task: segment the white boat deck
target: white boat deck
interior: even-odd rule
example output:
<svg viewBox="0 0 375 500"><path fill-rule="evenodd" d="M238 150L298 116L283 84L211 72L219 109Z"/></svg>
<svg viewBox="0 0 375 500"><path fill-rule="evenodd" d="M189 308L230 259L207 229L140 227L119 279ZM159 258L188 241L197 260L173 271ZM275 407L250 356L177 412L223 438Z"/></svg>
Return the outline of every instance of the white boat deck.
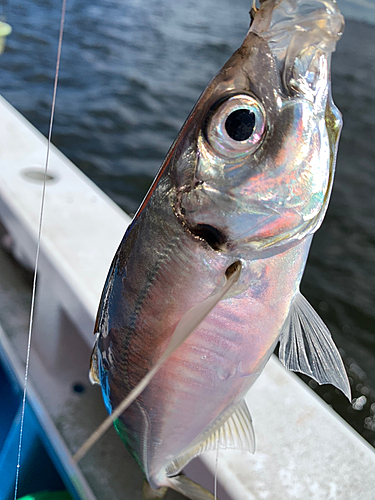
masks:
<svg viewBox="0 0 375 500"><path fill-rule="evenodd" d="M94 338L92 334L97 305L110 262L130 220L121 210L56 149L52 147L46 197L30 375L29 399L57 458L63 465L72 495L78 499L100 500L141 499L142 474L112 428L77 467L71 460L71 456L106 415L99 388L90 386L87 377L90 351ZM286 371L274 356L247 397L256 432L257 450L255 455L226 450L220 450L218 472L219 500L288 499L371 500L375 498L375 451L368 444L293 374ZM46 140L4 100L0 98L0 220L8 233L5 239L19 261L31 269L34 264L42 187L41 181L46 151ZM0 354L22 382L26 343L25 319L13 320L0 308ZM212 491L216 453L209 453L193 461L185 472ZM0 290L6 288L12 278L12 266L5 255L0 259L1 268ZM71 388L80 383L86 389L80 394ZM183 498L173 492L168 492L167 500Z"/></svg>

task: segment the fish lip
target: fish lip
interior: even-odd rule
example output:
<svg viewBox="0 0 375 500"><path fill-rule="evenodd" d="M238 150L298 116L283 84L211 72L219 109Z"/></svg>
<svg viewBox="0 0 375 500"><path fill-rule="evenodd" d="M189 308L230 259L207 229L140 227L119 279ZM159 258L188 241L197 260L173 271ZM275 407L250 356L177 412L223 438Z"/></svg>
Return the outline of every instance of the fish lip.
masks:
<svg viewBox="0 0 375 500"><path fill-rule="evenodd" d="M248 32L259 35L268 45L275 59L283 87L283 91L288 95L301 95L309 98L305 91L309 87L307 94L315 91L319 81L328 79L322 66L317 64L317 57L313 58L312 54L320 54L326 60L329 67L330 55L335 49L336 43L343 34L345 23L335 0L287 0L264 0L256 14ZM308 82L311 73L316 73L316 82ZM295 82L295 71L299 76L300 81Z"/></svg>
<svg viewBox="0 0 375 500"><path fill-rule="evenodd" d="M297 4L294 0L260 0L260 7L256 11L249 29L250 32L254 32L263 37L270 38L276 34L295 31L299 30L308 31L314 26L319 29L331 38L338 40L343 33L345 22L337 4L336 0L298 0ZM326 17L330 22L323 26L321 22Z"/></svg>

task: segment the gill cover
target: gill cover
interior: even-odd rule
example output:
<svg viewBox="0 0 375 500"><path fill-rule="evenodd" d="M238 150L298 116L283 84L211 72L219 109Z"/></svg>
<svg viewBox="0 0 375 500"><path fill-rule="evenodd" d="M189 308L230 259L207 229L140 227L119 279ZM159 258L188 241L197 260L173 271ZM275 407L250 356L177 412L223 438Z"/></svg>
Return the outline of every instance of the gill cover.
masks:
<svg viewBox="0 0 375 500"><path fill-rule="evenodd" d="M174 204L176 213L187 230L197 237L216 234L218 243L214 249L224 249L228 246L252 253L273 254L296 243L319 227L325 214L331 189L338 139L341 128L341 116L332 101L330 86L330 58L343 29L343 18L334 4L325 0L281 1L265 0L261 5L243 43L213 80L201 97L177 140L171 160L178 187Z"/></svg>

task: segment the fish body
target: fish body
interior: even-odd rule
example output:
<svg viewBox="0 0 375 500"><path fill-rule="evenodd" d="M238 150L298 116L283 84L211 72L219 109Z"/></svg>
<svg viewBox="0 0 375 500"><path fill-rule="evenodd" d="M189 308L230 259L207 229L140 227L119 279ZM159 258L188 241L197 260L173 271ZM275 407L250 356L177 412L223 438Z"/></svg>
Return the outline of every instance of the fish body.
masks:
<svg viewBox="0 0 375 500"><path fill-rule="evenodd" d="M265 0L254 14L246 39L204 91L171 148L150 190L123 239L113 261L103 292L96 324L97 338L92 357L91 379L100 383L108 411L112 412L149 372L163 355L188 313L192 319L199 308L224 287L232 265L240 266L239 275L226 294L207 312L177 350L169 356L137 399L115 423L117 430L142 469L152 489L175 486L172 478L195 456L218 445L253 451L255 444L250 415L243 398L263 369L279 340L280 358L287 368L306 373L321 383L332 382L349 396L348 382L340 357L326 328L298 291L313 234L322 222L331 192L341 117L332 100L329 75L330 56L342 31L343 20L333 0Z"/></svg>

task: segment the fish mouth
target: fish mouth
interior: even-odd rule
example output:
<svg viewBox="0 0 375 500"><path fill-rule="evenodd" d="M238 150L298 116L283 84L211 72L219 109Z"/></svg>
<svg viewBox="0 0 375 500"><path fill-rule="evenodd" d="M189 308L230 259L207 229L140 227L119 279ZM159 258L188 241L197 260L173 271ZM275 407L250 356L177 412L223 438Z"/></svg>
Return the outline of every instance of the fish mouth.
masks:
<svg viewBox="0 0 375 500"><path fill-rule="evenodd" d="M294 94L309 94L306 97L313 101L321 78L326 79L326 69L321 67L321 59L328 60L344 30L344 19L339 10L335 0L274 0L263 0L259 9L254 17L249 31L261 36L268 44L276 62L284 87Z"/></svg>
<svg viewBox="0 0 375 500"><path fill-rule="evenodd" d="M344 19L338 8L336 0L263 0L259 9L253 19L249 30L259 35L274 47L275 51L283 52L285 57L285 51L292 46L295 51L300 51L301 46L296 46L293 42L293 38L296 33L303 33L309 40L310 45L314 45L318 44L326 49L327 52L333 52L336 43L343 33L344 25Z"/></svg>

